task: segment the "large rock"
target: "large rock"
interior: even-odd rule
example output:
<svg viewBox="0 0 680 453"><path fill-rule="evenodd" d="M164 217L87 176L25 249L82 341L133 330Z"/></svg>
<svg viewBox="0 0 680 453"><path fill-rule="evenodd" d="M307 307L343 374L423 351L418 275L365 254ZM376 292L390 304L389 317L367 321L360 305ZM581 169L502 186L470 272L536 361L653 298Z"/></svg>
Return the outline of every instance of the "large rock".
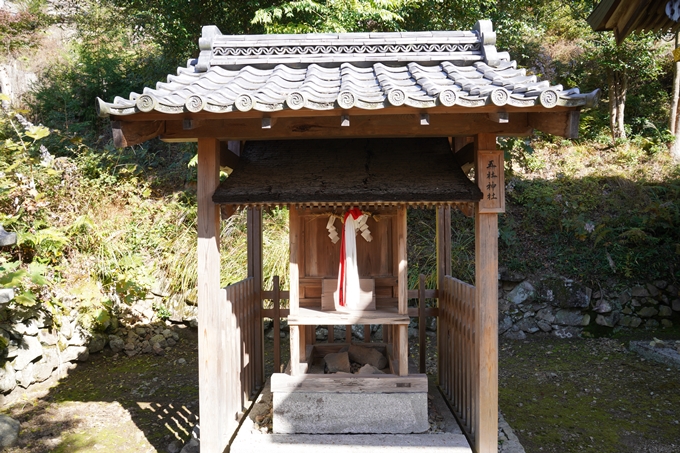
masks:
<svg viewBox="0 0 680 453"><path fill-rule="evenodd" d="M552 309L548 307L541 309L537 311L536 316L535 314L536 319L547 322L552 324L555 320L555 316L553 313Z"/></svg>
<svg viewBox="0 0 680 453"><path fill-rule="evenodd" d="M13 300L15 296L14 289L10 288L4 288L0 289L0 304L4 304L8 303L12 300Z"/></svg>
<svg viewBox="0 0 680 453"><path fill-rule="evenodd" d="M659 312L656 308L647 306L639 310L638 313L639 316L645 318L649 318L657 315Z"/></svg>
<svg viewBox="0 0 680 453"><path fill-rule="evenodd" d="M88 345L88 350L90 354L99 352L103 350L107 343L108 339L106 335L99 333L94 333L91 338Z"/></svg>
<svg viewBox="0 0 680 453"><path fill-rule="evenodd" d="M536 289L537 298L550 304L555 307L564 308L589 308L592 293L591 289L572 280L560 277L546 277L539 282Z"/></svg>
<svg viewBox="0 0 680 453"><path fill-rule="evenodd" d="M534 287L531 283L527 281L523 281L507 294L505 298L510 302L514 304L521 304L525 302L530 301L535 297L536 291Z"/></svg>
<svg viewBox="0 0 680 453"><path fill-rule="evenodd" d="M661 305L660 307L659 305L659 316L664 317L668 317L672 315L672 311L671 307L665 305Z"/></svg>
<svg viewBox="0 0 680 453"><path fill-rule="evenodd" d="M125 343L123 339L122 340L119 336L113 335L109 335L109 346L114 353L117 353L123 350L125 346Z"/></svg>
<svg viewBox="0 0 680 453"><path fill-rule="evenodd" d="M503 334L503 337L512 340L522 340L526 339L526 333L520 330L516 330L512 329Z"/></svg>
<svg viewBox="0 0 680 453"><path fill-rule="evenodd" d="M13 368L9 362L5 362L4 366L0 370L0 393L7 393L13 390L16 386L16 374Z"/></svg>
<svg viewBox="0 0 680 453"><path fill-rule="evenodd" d="M353 345L350 345L348 352L349 354L349 359L362 365L369 364L379 369L385 368L388 364L386 357L376 349Z"/></svg>
<svg viewBox="0 0 680 453"><path fill-rule="evenodd" d="M72 336L68 341L68 346L83 346L88 345L91 335L85 330L81 326L76 325L73 330Z"/></svg>
<svg viewBox="0 0 680 453"><path fill-rule="evenodd" d="M20 422L8 416L4 415L0 415L0 447L11 447L17 444L20 428Z"/></svg>
<svg viewBox="0 0 680 453"><path fill-rule="evenodd" d="M657 297L660 293L659 289L653 284L652 283L648 283L647 282L646 287L651 297Z"/></svg>
<svg viewBox="0 0 680 453"><path fill-rule="evenodd" d="M16 371L22 370L30 363L40 357L43 353L43 348L38 338L33 336L25 336L18 342L17 355L12 365Z"/></svg>
<svg viewBox="0 0 680 453"><path fill-rule="evenodd" d="M609 313L611 312L613 308L611 304L608 300L604 299L600 299L597 303L593 309L596 313L604 314L605 313Z"/></svg>
<svg viewBox="0 0 680 453"><path fill-rule="evenodd" d="M607 327L614 327L618 323L620 316L618 312L614 312L607 316L600 314L597 315L596 320L596 324Z"/></svg>
<svg viewBox="0 0 680 453"><path fill-rule="evenodd" d="M39 331L38 321L34 319L30 319L25 322L19 322L13 325L14 330L19 334L22 335L34 336L38 335Z"/></svg>
<svg viewBox="0 0 680 453"><path fill-rule="evenodd" d="M4 227L0 226L0 247L11 246L17 244L17 234L14 232L7 232Z"/></svg>
<svg viewBox="0 0 680 453"><path fill-rule="evenodd" d="M580 311L572 310L561 309L556 312L555 317L555 323L559 325L566 326L587 326L590 321L590 314L584 314Z"/></svg>
<svg viewBox="0 0 680 453"><path fill-rule="evenodd" d="M42 344L53 346L58 343L58 336L57 331L49 328L40 329L38 336L39 339Z"/></svg>
<svg viewBox="0 0 680 453"><path fill-rule="evenodd" d="M499 335L504 333L511 328L513 324L512 319L509 315L505 314L506 315L501 315L499 321Z"/></svg>
<svg viewBox="0 0 680 453"><path fill-rule="evenodd" d="M516 327L522 331L528 333L534 333L539 331L541 329L537 325L534 319L530 318L525 318L516 323Z"/></svg>
<svg viewBox="0 0 680 453"><path fill-rule="evenodd" d="M34 376L35 382L42 382L48 379L52 375L52 371L59 366L59 358L56 347L45 347L44 350L42 359L34 364Z"/></svg>
<svg viewBox="0 0 680 453"><path fill-rule="evenodd" d="M366 364L359 369L358 374L362 375L369 374L384 374L384 372L371 365L367 364Z"/></svg>
<svg viewBox="0 0 680 453"><path fill-rule="evenodd" d="M23 370L17 371L16 376L17 382L20 387L24 388L28 388L35 380L35 368L34 363L29 363Z"/></svg>
<svg viewBox="0 0 680 453"><path fill-rule="evenodd" d="M650 295L650 294L646 287L642 286L636 286L632 288L631 289L631 293L632 297L642 298L651 296Z"/></svg>
<svg viewBox="0 0 680 453"><path fill-rule="evenodd" d="M331 353L324 356L325 366L325 370L329 373L344 372L349 373L351 370L348 352L342 352L340 353Z"/></svg>
<svg viewBox="0 0 680 453"><path fill-rule="evenodd" d="M89 352L87 346L68 346L65 350L61 352L61 358L62 362L83 361L87 361L89 357Z"/></svg>
<svg viewBox="0 0 680 453"><path fill-rule="evenodd" d="M680 311L680 299L676 299L672 301L672 307L673 311Z"/></svg>

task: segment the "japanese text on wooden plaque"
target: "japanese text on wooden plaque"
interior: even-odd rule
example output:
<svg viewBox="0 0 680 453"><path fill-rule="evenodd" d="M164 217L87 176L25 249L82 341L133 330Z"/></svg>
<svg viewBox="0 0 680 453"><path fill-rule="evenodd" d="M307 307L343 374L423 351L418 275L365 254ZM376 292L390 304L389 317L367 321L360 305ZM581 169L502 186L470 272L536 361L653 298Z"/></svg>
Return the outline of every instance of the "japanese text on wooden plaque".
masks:
<svg viewBox="0 0 680 453"><path fill-rule="evenodd" d="M478 150L477 155L476 169L478 185L483 194L483 198L479 203L480 212L485 213L501 213L505 211L505 197L504 166L503 151L486 151Z"/></svg>

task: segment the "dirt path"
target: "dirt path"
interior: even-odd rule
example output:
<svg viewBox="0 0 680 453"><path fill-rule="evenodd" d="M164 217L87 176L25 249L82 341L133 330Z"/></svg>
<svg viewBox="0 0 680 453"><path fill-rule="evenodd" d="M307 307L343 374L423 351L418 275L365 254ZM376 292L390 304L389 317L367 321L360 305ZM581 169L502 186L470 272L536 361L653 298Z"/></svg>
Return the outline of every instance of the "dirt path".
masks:
<svg viewBox="0 0 680 453"><path fill-rule="evenodd" d="M515 431L528 453L550 452L635 453L677 453L680 449L680 370L645 360L627 350L627 340L606 339L562 340L550 336L524 341L500 341L500 405L506 419ZM35 391L1 411L22 421L19 446L5 450L9 453L84 453L110 451L121 453L167 452L171 443L180 448L195 423L198 412L197 333L193 328L177 329L181 339L165 356L145 355L130 358L108 352L93 355L88 362L81 364L57 385L40 393ZM645 332L643 337L649 340L664 333ZM267 369L271 371L271 357L266 354ZM427 364L433 366L437 362L432 355ZM411 351L417 363L417 347Z"/></svg>

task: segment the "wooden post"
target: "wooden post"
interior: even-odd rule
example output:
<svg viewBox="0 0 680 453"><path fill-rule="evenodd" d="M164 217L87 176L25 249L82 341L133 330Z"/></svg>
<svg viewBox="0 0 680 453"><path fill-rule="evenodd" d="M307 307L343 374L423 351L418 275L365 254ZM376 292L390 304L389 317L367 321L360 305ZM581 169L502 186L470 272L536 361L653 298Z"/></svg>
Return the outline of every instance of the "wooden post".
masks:
<svg viewBox="0 0 680 453"><path fill-rule="evenodd" d="M475 205L475 274L476 296L475 300L476 370L473 388L475 392L473 414L475 421L475 452L480 453L497 453L498 444L498 263L498 212L503 212L504 204L503 153L496 149L496 136L489 134L480 134L476 137L475 158L477 181L485 198Z"/></svg>
<svg viewBox="0 0 680 453"><path fill-rule="evenodd" d="M289 315L297 315L299 311L299 265L301 257L300 248L302 238L300 236L300 217L295 206L291 204L289 207L289 243L290 251L289 282ZM290 332L290 353L291 375L298 375L298 366L300 362L300 348L301 338L299 326L289 326Z"/></svg>
<svg viewBox="0 0 680 453"><path fill-rule="evenodd" d="M426 373L426 328L427 318L425 314L426 303L425 294L425 289L426 279L424 274L419 274L419 280L418 297L419 299L418 314L419 336L419 373Z"/></svg>
<svg viewBox="0 0 680 453"><path fill-rule="evenodd" d="M408 314L408 277L407 254L407 207L403 205L398 208L396 219L397 227L397 251L398 273L398 314ZM399 352L398 360L399 364L399 375L404 376L408 375L408 357L409 353L408 342L408 333L406 325L398 325L396 329L396 338L390 340L399 346L395 349Z"/></svg>
<svg viewBox="0 0 680 453"><path fill-rule="evenodd" d="M444 288L445 276L450 275L452 271L451 256L451 206L438 207L436 211L436 248L437 270L437 285L439 297L438 302L438 306L440 309L440 315L437 320L437 332L438 382L441 386L444 382L444 372L446 365L444 362L445 351L452 346L445 344L446 340L444 333L443 325L441 314L442 301Z"/></svg>
<svg viewBox="0 0 680 453"><path fill-rule="evenodd" d="M247 214L247 232L248 276L253 278L253 287L254 291L252 304L253 302L255 305L254 309L253 326L250 327L253 331L251 337L254 342L251 348L255 352L255 356L250 359L253 368L255 389L259 390L264 384L264 340L261 311L262 307L263 266L262 251L263 235L262 227L262 210L259 208L249 208Z"/></svg>
<svg viewBox="0 0 680 453"><path fill-rule="evenodd" d="M236 426L235 414L228 414L230 380L239 375L228 367L228 353L226 341L230 321L221 308L219 227L220 219L219 206L212 202L212 196L219 183L219 141L211 138L198 140L198 181L197 186L198 222L198 300L199 348L199 385L200 421L202 430L201 446L205 451L221 453L227 448L232 429Z"/></svg>
<svg viewBox="0 0 680 453"><path fill-rule="evenodd" d="M274 356L274 368L273 372L277 373L281 372L280 334L280 298L279 275L273 277L273 308L274 312L273 323L274 336L273 340Z"/></svg>

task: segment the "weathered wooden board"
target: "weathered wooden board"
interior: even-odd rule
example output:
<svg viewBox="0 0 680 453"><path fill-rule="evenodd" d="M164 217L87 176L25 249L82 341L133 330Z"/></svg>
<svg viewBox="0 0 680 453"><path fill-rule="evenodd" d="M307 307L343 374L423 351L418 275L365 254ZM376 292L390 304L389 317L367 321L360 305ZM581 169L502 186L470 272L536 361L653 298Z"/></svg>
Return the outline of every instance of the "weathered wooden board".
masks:
<svg viewBox="0 0 680 453"><path fill-rule="evenodd" d="M289 325L343 325L366 324L372 325L383 324L397 324L408 325L410 320L408 314L398 314L395 309L391 311L383 310L347 313L345 312L327 311L305 308L300 307L297 314L290 314L288 318Z"/></svg>

